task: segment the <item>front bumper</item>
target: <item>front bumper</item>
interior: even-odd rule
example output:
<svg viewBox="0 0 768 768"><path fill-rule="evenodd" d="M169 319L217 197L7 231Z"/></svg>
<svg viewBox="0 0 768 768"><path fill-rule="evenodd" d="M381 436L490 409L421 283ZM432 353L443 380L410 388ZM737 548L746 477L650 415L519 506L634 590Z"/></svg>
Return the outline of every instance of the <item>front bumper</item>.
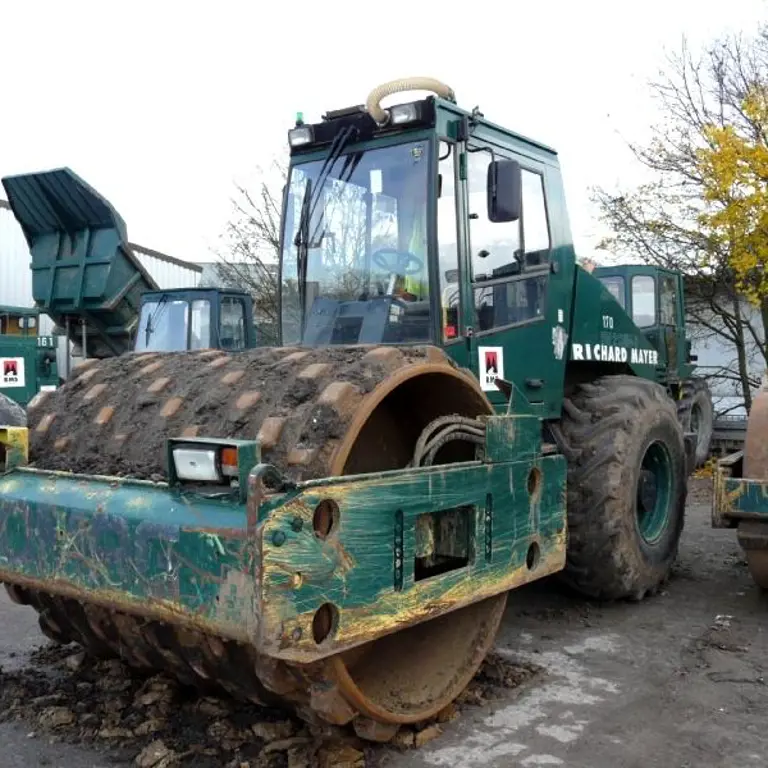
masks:
<svg viewBox="0 0 768 768"><path fill-rule="evenodd" d="M247 474L247 492L208 496L176 485L42 471L13 465L0 477L0 581L195 629L255 646L260 653L289 661L312 662L561 570L565 562L565 457L540 454L540 422L533 417L492 417L488 425L484 461L316 480L297 485L283 481L272 466L257 463Z"/></svg>

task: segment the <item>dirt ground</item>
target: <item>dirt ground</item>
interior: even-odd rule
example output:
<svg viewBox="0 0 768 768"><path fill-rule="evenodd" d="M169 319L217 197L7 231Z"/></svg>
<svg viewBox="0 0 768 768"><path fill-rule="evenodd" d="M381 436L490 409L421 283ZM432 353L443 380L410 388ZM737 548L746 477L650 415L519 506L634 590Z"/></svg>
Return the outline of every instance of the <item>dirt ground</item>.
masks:
<svg viewBox="0 0 768 768"><path fill-rule="evenodd" d="M50 649L38 631L34 611L0 600L0 768L39 766L70 768L206 766L320 768L409 768L496 766L566 766L570 768L738 768L768 764L766 669L768 665L768 600L751 582L733 532L711 530L705 482L694 481L678 566L665 592L640 604L597 605L575 599L547 581L511 593L495 653L469 688L456 710L418 732L408 732L399 747L368 747L355 740L315 733L281 713L234 706L224 700L197 697L161 678L135 679L114 663L93 666L73 648Z"/></svg>

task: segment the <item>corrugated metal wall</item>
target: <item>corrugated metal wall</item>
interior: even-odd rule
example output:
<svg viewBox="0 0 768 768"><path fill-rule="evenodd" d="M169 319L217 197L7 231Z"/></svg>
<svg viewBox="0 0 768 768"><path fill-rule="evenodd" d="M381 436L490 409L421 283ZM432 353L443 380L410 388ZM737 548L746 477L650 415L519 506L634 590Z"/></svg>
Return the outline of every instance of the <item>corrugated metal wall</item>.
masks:
<svg viewBox="0 0 768 768"><path fill-rule="evenodd" d="M21 228L5 200L0 200L0 305L24 307L33 307L32 289L31 256ZM144 267L160 288L195 287L200 283L202 267L183 261L135 244L131 244L132 250ZM58 363L60 375L64 376L64 363L66 351L66 340L61 336L59 343ZM53 329L53 321L46 315L40 315L40 335L50 335Z"/></svg>
<svg viewBox="0 0 768 768"><path fill-rule="evenodd" d="M25 307L32 306L30 256L26 241L19 225L5 201L0 201L0 304Z"/></svg>
<svg viewBox="0 0 768 768"><path fill-rule="evenodd" d="M199 285L202 272L202 268L156 252L135 244L131 244L132 250L144 267L160 288L191 288Z"/></svg>

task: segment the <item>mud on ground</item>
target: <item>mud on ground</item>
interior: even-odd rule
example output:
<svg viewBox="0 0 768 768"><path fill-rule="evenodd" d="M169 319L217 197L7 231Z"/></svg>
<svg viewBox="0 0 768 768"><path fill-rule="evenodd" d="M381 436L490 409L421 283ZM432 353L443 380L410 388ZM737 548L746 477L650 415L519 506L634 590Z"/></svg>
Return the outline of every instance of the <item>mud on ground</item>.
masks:
<svg viewBox="0 0 768 768"><path fill-rule="evenodd" d="M0 599L0 712L1 768L97 768L108 766L192 766L317 768L540 768L765 768L768 748L765 714L768 709L768 599L751 581L733 532L710 529L709 480L692 482L686 524L673 577L659 595L637 604L602 604L576 599L546 579L511 593L494 653L454 709L447 710L439 721L406 731L402 746L368 745L336 731L315 732L282 712L234 705L226 699L198 697L161 677L137 677L113 664L92 665L74 648L28 654L41 641L33 611Z"/></svg>
<svg viewBox="0 0 768 768"><path fill-rule="evenodd" d="M133 764L142 768L169 768L176 766L251 768L365 768L376 764L375 747L360 740L348 729L325 727L314 729L282 711L238 703L229 698L203 696L162 675L145 676L128 669L117 660L102 661L87 656L76 645L62 646L44 644L30 654L28 665L17 671L0 671L0 722L21 721L38 736L97 749L119 764ZM462 711L486 704L489 700L508 698L510 691L532 683L541 671L536 665L527 663L516 665L492 653L461 697L432 720L400 731L393 746L402 750L417 749L440 735L444 724L460 716Z"/></svg>

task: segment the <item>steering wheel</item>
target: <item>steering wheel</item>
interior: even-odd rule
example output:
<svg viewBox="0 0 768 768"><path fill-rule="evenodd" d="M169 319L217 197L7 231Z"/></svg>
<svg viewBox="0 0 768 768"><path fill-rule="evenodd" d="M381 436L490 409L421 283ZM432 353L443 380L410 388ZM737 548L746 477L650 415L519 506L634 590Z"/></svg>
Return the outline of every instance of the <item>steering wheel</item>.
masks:
<svg viewBox="0 0 768 768"><path fill-rule="evenodd" d="M410 275L419 273L423 268L423 261L413 254L407 251L399 251L394 248L381 248L372 254L372 261L384 271L401 275ZM414 266L409 268L413 262Z"/></svg>

